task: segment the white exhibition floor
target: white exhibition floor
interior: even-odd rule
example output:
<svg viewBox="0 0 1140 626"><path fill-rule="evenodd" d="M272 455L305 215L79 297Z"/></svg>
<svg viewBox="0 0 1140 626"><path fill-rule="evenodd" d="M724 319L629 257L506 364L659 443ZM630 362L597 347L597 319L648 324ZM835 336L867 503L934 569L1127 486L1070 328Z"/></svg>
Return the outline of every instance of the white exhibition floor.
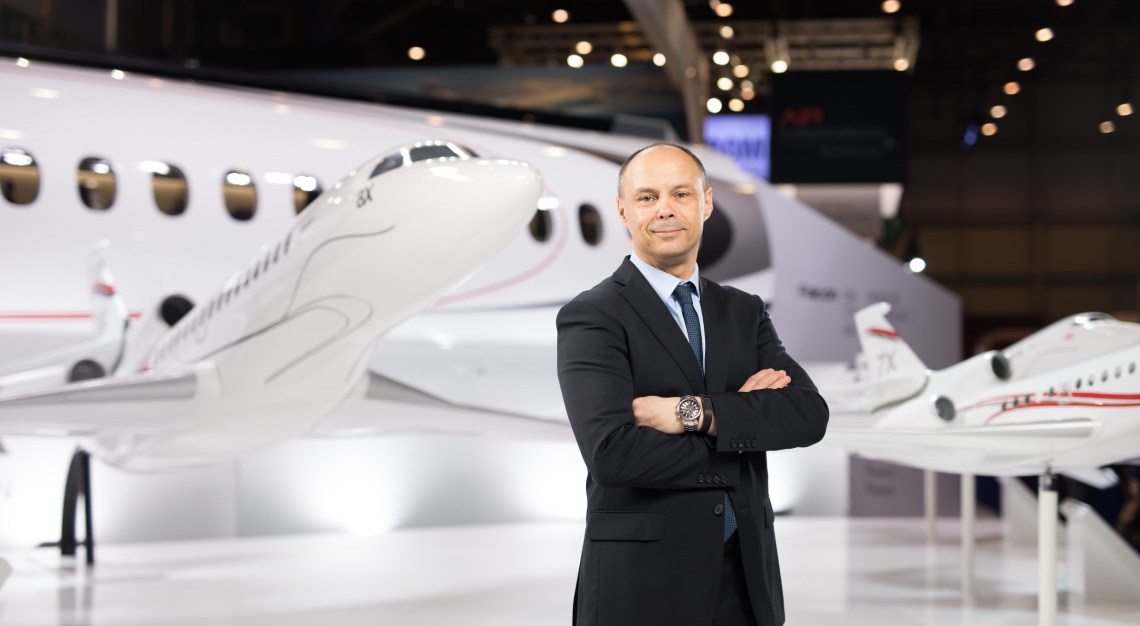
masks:
<svg viewBox="0 0 1140 626"><path fill-rule="evenodd" d="M368 538L345 535L311 535L98 546L95 570L63 564L54 549L0 551L15 571L0 592L0 624L11 626L51 624L244 625L527 625L568 625L583 525L545 523L408 529ZM997 520L978 520L977 597L972 607L964 607L959 590L960 571L956 521L942 519L938 543L925 545L922 519L778 518L777 525L789 626L896 625L1036 625L1036 567L1034 549L1003 544ZM1140 624L1140 589L1134 605L1072 607L1062 585L1060 625L1089 626Z"/></svg>

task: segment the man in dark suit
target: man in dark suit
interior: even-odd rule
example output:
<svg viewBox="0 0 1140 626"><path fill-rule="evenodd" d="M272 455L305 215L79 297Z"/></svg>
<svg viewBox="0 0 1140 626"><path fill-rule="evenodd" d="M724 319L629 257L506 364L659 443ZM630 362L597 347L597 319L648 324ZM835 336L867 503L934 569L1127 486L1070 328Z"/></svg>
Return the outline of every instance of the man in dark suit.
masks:
<svg viewBox="0 0 1140 626"><path fill-rule="evenodd" d="M631 236L634 251L612 275L562 308L557 318L559 379L570 422L587 468L587 524L574 607L575 624L592 626L667 625L685 626L776 625L784 623L782 589L774 536L765 451L812 445L824 437L829 409L804 371L785 351L759 297L700 278L696 258L704 221L712 212L712 192L699 159L683 147L657 143L630 156L619 175L617 208Z"/></svg>

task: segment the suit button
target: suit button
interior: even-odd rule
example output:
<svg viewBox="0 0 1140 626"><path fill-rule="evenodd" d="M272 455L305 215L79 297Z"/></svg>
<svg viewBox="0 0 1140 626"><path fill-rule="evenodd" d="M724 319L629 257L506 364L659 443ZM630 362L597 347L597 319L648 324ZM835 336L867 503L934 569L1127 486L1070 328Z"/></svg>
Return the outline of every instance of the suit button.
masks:
<svg viewBox="0 0 1140 626"><path fill-rule="evenodd" d="M752 448L752 442L750 441L746 441L745 443L745 447L748 448Z"/></svg>
<svg viewBox="0 0 1140 626"><path fill-rule="evenodd" d="M737 448L737 441L735 440L731 440L730 445L730 447L734 449Z"/></svg>
<svg viewBox="0 0 1140 626"><path fill-rule="evenodd" d="M719 484L720 482L720 477L716 476L714 476L712 482L715 484Z"/></svg>
<svg viewBox="0 0 1140 626"><path fill-rule="evenodd" d="M723 514L724 509L724 505L719 503L715 505L714 510L714 515L719 516Z"/></svg>
<svg viewBox="0 0 1140 626"><path fill-rule="evenodd" d="M697 478L697 482L700 483L704 483L704 477L703 475L699 475Z"/></svg>
<svg viewBox="0 0 1140 626"><path fill-rule="evenodd" d="M757 440L753 440L752 439L751 444L753 448L757 448L758 446Z"/></svg>
<svg viewBox="0 0 1140 626"><path fill-rule="evenodd" d="M727 482L727 477L723 475L721 477L721 482L726 484Z"/></svg>

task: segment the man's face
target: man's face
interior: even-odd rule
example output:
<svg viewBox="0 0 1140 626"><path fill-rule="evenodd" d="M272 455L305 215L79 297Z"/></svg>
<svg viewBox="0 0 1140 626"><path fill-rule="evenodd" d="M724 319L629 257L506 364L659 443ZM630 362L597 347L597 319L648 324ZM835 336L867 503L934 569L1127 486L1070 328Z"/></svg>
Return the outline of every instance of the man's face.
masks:
<svg viewBox="0 0 1140 626"><path fill-rule="evenodd" d="M622 220L631 235L634 249L648 263L663 269L686 263L691 256L695 257L703 229L703 223L712 212L712 189L700 190L698 166L688 155L675 148L663 146L650 149L637 156L627 167L624 185L617 203Z"/></svg>

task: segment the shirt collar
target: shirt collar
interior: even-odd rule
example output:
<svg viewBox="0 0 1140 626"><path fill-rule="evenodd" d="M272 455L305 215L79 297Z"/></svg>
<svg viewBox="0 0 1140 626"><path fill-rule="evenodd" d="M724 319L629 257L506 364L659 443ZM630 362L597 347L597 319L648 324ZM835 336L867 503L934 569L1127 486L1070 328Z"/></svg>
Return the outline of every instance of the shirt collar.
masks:
<svg viewBox="0 0 1140 626"><path fill-rule="evenodd" d="M653 289L663 301L667 302L680 282L685 282L670 274L649 264L640 258L637 254L630 254L630 261L638 268ZM693 284L694 295L699 299L700 293L699 266L694 265L694 271L687 281Z"/></svg>

